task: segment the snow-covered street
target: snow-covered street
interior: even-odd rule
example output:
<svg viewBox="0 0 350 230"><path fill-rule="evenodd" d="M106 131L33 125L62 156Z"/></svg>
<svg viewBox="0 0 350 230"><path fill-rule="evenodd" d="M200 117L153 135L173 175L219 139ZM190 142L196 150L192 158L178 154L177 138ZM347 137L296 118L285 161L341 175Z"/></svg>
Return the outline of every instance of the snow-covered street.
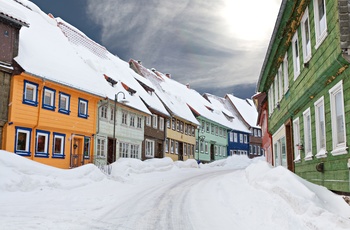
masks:
<svg viewBox="0 0 350 230"><path fill-rule="evenodd" d="M170 158L149 160L144 162L132 159L121 159L114 163L111 175L106 177L96 166L90 164L71 170L63 170L45 166L8 152L0 151L0 229L199 229L350 229L350 207L344 201L341 196L335 195L324 188L307 182L281 167L273 168L260 159L250 160L244 156L236 156L210 164L198 167L194 160L183 162L173 162Z"/></svg>

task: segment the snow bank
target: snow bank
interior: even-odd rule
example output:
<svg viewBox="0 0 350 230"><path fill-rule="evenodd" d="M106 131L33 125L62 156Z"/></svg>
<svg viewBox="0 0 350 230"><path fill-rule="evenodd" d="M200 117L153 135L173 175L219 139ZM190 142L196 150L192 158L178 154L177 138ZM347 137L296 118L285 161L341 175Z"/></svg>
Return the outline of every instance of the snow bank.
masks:
<svg viewBox="0 0 350 230"><path fill-rule="evenodd" d="M52 189L70 189L83 186L95 181L100 181L107 177L95 166L90 164L75 169L69 170L60 169L42 164L10 152L0 150L0 191L20 191L24 192L47 188Z"/></svg>
<svg viewBox="0 0 350 230"><path fill-rule="evenodd" d="M221 167L229 169L243 169L255 162L261 161L265 161L265 157L258 157L251 159L244 155L232 155L234 156L230 156L225 159L215 161L211 163L205 164L200 164L200 167L203 168Z"/></svg>

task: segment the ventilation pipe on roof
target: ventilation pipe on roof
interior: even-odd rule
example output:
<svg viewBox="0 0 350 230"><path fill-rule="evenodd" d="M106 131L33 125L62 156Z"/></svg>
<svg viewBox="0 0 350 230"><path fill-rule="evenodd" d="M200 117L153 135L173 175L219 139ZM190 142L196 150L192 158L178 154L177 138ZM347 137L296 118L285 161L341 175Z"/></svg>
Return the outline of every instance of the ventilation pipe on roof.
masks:
<svg viewBox="0 0 350 230"><path fill-rule="evenodd" d="M151 71L154 72L157 70L155 68L151 68Z"/></svg>
<svg viewBox="0 0 350 230"><path fill-rule="evenodd" d="M167 78L171 79L171 74L169 73L164 74L167 76L165 77L169 77Z"/></svg>
<svg viewBox="0 0 350 230"><path fill-rule="evenodd" d="M49 13L48 16L53 19L54 19L54 18L53 14Z"/></svg>
<svg viewBox="0 0 350 230"><path fill-rule="evenodd" d="M138 60L137 63L141 65L142 65L142 61L140 60Z"/></svg>
<svg viewBox="0 0 350 230"><path fill-rule="evenodd" d="M188 83L187 82L186 86L189 90L190 88L190 84Z"/></svg>

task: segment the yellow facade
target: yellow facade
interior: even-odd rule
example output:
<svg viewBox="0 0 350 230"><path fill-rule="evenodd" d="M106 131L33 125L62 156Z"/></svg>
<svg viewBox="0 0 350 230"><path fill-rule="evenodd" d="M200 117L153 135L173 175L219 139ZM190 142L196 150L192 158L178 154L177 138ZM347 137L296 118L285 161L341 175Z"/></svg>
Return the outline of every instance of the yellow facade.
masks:
<svg viewBox="0 0 350 230"><path fill-rule="evenodd" d="M196 126L185 120L178 117L173 117L167 125L166 136L168 143L168 147L165 152L165 157L170 157L173 161L181 160L194 159L194 150L196 142L195 133Z"/></svg>
<svg viewBox="0 0 350 230"><path fill-rule="evenodd" d="M60 168L70 168L93 162L94 139L93 137L96 131L97 107L97 103L101 98L94 95L26 74L12 76L11 87L8 123L4 126L3 144L2 149L27 157L35 161ZM68 105L64 110L61 105ZM44 101L43 94L48 95ZM33 97L33 100L26 100Z"/></svg>

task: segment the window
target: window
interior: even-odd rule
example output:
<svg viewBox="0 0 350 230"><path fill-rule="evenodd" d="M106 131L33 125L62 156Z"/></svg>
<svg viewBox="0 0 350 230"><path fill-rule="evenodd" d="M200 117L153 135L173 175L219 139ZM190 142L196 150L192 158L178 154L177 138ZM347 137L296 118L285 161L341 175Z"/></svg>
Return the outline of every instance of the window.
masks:
<svg viewBox="0 0 350 230"><path fill-rule="evenodd" d="M304 63L307 63L311 58L311 41L310 34L309 17L308 8L306 8L301 23L302 41L303 53Z"/></svg>
<svg viewBox="0 0 350 230"><path fill-rule="evenodd" d="M300 65L299 48L298 38L298 34L297 31L293 37L292 41L293 59L294 77L294 81L299 76L300 72Z"/></svg>
<svg viewBox="0 0 350 230"><path fill-rule="evenodd" d="M78 115L78 117L87 118L88 118L88 101L84 99L80 98L79 97L78 112L79 110Z"/></svg>
<svg viewBox="0 0 350 230"><path fill-rule="evenodd" d="M282 69L282 65L281 65L278 70L278 80L279 86L278 84L279 91L278 89L279 93L279 102L282 99L283 95L283 80Z"/></svg>
<svg viewBox="0 0 350 230"><path fill-rule="evenodd" d="M107 106L102 106L100 109L100 117L103 118L107 119ZM113 120L113 118L110 119Z"/></svg>
<svg viewBox="0 0 350 230"><path fill-rule="evenodd" d="M288 57L286 52L283 62L283 68L284 84L284 92L285 94L288 90L289 88L289 80L288 65Z"/></svg>
<svg viewBox="0 0 350 230"><path fill-rule="evenodd" d="M205 121L200 122L202 123L201 126L201 132L204 133L206 124Z"/></svg>
<svg viewBox="0 0 350 230"><path fill-rule="evenodd" d="M159 130L163 131L164 129L164 118L163 117L159 117ZM186 128L187 129L187 125ZM187 130L185 131L187 132Z"/></svg>
<svg viewBox="0 0 350 230"><path fill-rule="evenodd" d="M192 126L192 136L195 136L195 128L196 127Z"/></svg>
<svg viewBox="0 0 350 230"><path fill-rule="evenodd" d="M268 96L269 110L269 114L271 115L274 109L274 96L273 92L274 94L273 90L274 88L272 83L268 92Z"/></svg>
<svg viewBox="0 0 350 230"><path fill-rule="evenodd" d="M240 141L240 143L243 143L243 134L241 134L239 135Z"/></svg>
<svg viewBox="0 0 350 230"><path fill-rule="evenodd" d="M130 144L130 158L140 159L139 158L139 145L134 144Z"/></svg>
<svg viewBox="0 0 350 230"><path fill-rule="evenodd" d="M314 6L315 28L316 42L316 49L319 47L327 35L327 30L326 13L326 9L325 0L313 0Z"/></svg>
<svg viewBox="0 0 350 230"><path fill-rule="evenodd" d="M214 154L217 155L218 155L218 146L215 145L214 148Z"/></svg>
<svg viewBox="0 0 350 230"><path fill-rule="evenodd" d="M187 136L188 132L188 126L189 125L185 124L185 133Z"/></svg>
<svg viewBox="0 0 350 230"><path fill-rule="evenodd" d="M221 136L222 138L223 134L223 130L220 126L219 131L219 136Z"/></svg>
<svg viewBox="0 0 350 230"><path fill-rule="evenodd" d="M204 152L204 141L201 141L200 144L200 152Z"/></svg>
<svg viewBox="0 0 350 230"><path fill-rule="evenodd" d="M177 120L176 124L177 128L178 133L180 130L180 122L181 121Z"/></svg>
<svg viewBox="0 0 350 230"><path fill-rule="evenodd" d="M24 88L23 99L23 103L26 104L34 106L37 106L38 104L38 84L24 80Z"/></svg>
<svg viewBox="0 0 350 230"><path fill-rule="evenodd" d="M210 131L210 125L207 121L206 126L206 132L209 133Z"/></svg>
<svg viewBox="0 0 350 230"><path fill-rule="evenodd" d="M146 119L146 124L147 126L151 126L151 116L147 116Z"/></svg>
<svg viewBox="0 0 350 230"><path fill-rule="evenodd" d="M175 141L175 154L178 154L179 152L179 142Z"/></svg>
<svg viewBox="0 0 350 230"><path fill-rule="evenodd" d="M131 127L135 127L135 114L131 114L130 117L130 125Z"/></svg>
<svg viewBox="0 0 350 230"><path fill-rule="evenodd" d="M211 134L214 134L215 128L214 129L214 124L211 124Z"/></svg>
<svg viewBox="0 0 350 230"><path fill-rule="evenodd" d="M191 150L191 145L189 144L187 144L187 153L190 157L192 155Z"/></svg>
<svg viewBox="0 0 350 230"><path fill-rule="evenodd" d="M343 92L342 81L338 82L333 88L331 88L329 92L330 96L331 115L332 131L332 139L333 149L331 153L334 155L346 154L347 153L346 140L345 119L344 110L344 105Z"/></svg>
<svg viewBox="0 0 350 230"><path fill-rule="evenodd" d="M215 126L215 134L217 137L218 133L218 126Z"/></svg>
<svg viewBox="0 0 350 230"><path fill-rule="evenodd" d="M65 134L57 133L54 132L53 135L53 151L52 158L64 158L65 156L65 151L64 153L65 147Z"/></svg>
<svg viewBox="0 0 350 230"><path fill-rule="evenodd" d="M39 130L37 130L36 133L36 139L35 152L35 156L38 157L48 157L49 155L48 148L49 144L50 132Z"/></svg>
<svg viewBox="0 0 350 230"><path fill-rule="evenodd" d="M170 129L171 125L170 123L171 123L170 119L166 119L166 123L168 129L169 127Z"/></svg>
<svg viewBox="0 0 350 230"><path fill-rule="evenodd" d="M126 158L128 157L128 153L129 145L128 143L120 142L119 145L119 153L120 157Z"/></svg>
<svg viewBox="0 0 350 230"><path fill-rule="evenodd" d="M128 115L126 111L122 111L122 124L127 125L127 115Z"/></svg>
<svg viewBox="0 0 350 230"><path fill-rule="evenodd" d="M146 139L145 143L146 153L145 152L146 157L154 157L154 142L155 141L151 140Z"/></svg>
<svg viewBox="0 0 350 230"><path fill-rule="evenodd" d="M137 128L138 128L142 129L142 117L137 117Z"/></svg>
<svg viewBox="0 0 350 230"><path fill-rule="evenodd" d="M321 157L325 157L326 155L326 141L325 122L325 118L324 103L324 99L322 96L315 104L315 116L316 136L316 142L317 152L316 157L320 158Z"/></svg>
<svg viewBox="0 0 350 230"><path fill-rule="evenodd" d="M233 132L230 132L229 134L229 138L230 142L233 142Z"/></svg>
<svg viewBox="0 0 350 230"><path fill-rule="evenodd" d="M176 130L176 119L174 118L172 118L172 129L175 130Z"/></svg>
<svg viewBox="0 0 350 230"><path fill-rule="evenodd" d="M196 141L196 152L200 151L199 150L199 143L197 139Z"/></svg>
<svg viewBox="0 0 350 230"><path fill-rule="evenodd" d="M294 148L294 162L300 162L301 157L300 156L300 150L299 145L301 144L300 139L300 131L299 122L299 118L298 118L293 121L293 130Z"/></svg>
<svg viewBox="0 0 350 230"><path fill-rule="evenodd" d="M248 138L246 134L244 136L244 143L247 144L248 142Z"/></svg>
<svg viewBox="0 0 350 230"><path fill-rule="evenodd" d="M238 134L236 133L234 133L234 142L238 142Z"/></svg>
<svg viewBox="0 0 350 230"><path fill-rule="evenodd" d="M158 116L153 114L152 117L153 128L157 129L158 127Z"/></svg>
<svg viewBox="0 0 350 230"><path fill-rule="evenodd" d="M105 138L97 137L96 140L97 144L96 145L96 149L97 147L96 152L97 158L106 158L106 148L107 148L106 144L106 140Z"/></svg>
<svg viewBox="0 0 350 230"><path fill-rule="evenodd" d="M174 140L171 140L170 144L171 142L171 153L174 153Z"/></svg>
<svg viewBox="0 0 350 230"><path fill-rule="evenodd" d="M16 153L23 156L30 156L31 154L30 150L31 136L32 129L19 127L16 127L15 147L15 153Z"/></svg>
<svg viewBox="0 0 350 230"><path fill-rule="evenodd" d="M276 166L280 166L287 167L287 163L286 148L286 144L285 137L283 136L274 143L274 152L275 164ZM257 155L255 154L260 153L260 148L257 148L257 146L254 146L254 155ZM258 150L259 152L256 151Z"/></svg>
<svg viewBox="0 0 350 230"><path fill-rule="evenodd" d="M110 120L113 121L114 121L115 113L115 112L114 108L110 108ZM105 118L107 118L107 107L105 107L106 112L105 110L106 116Z"/></svg>
<svg viewBox="0 0 350 230"><path fill-rule="evenodd" d="M183 155L185 155L186 157L187 153L187 145L185 142L183 145Z"/></svg>
<svg viewBox="0 0 350 230"><path fill-rule="evenodd" d="M304 140L305 156L305 160L309 160L312 159L312 142L311 123L311 118L310 109L308 109L303 113L304 125Z"/></svg>
<svg viewBox="0 0 350 230"><path fill-rule="evenodd" d="M55 109L55 93L56 91L47 87L44 87L43 92L42 108L54 111Z"/></svg>
<svg viewBox="0 0 350 230"><path fill-rule="evenodd" d="M90 148L91 138L89 137L84 137L84 159L90 159Z"/></svg>
<svg viewBox="0 0 350 230"><path fill-rule="evenodd" d="M183 134L184 122L181 121L180 124L180 132L182 132Z"/></svg>
<svg viewBox="0 0 350 230"><path fill-rule="evenodd" d="M60 92L59 95L59 108L58 112L65 114L70 114L70 95Z"/></svg>
<svg viewBox="0 0 350 230"><path fill-rule="evenodd" d="M278 80L279 80L277 75L276 74L274 82L275 90L275 95L274 93L275 97L275 102L274 107L276 108L279 101L279 91L278 84L279 86Z"/></svg>
<svg viewBox="0 0 350 230"><path fill-rule="evenodd" d="M169 151L169 139L166 139L165 142L165 152L168 153Z"/></svg>
<svg viewBox="0 0 350 230"><path fill-rule="evenodd" d="M208 144L209 143L205 142L205 153L208 154Z"/></svg>

